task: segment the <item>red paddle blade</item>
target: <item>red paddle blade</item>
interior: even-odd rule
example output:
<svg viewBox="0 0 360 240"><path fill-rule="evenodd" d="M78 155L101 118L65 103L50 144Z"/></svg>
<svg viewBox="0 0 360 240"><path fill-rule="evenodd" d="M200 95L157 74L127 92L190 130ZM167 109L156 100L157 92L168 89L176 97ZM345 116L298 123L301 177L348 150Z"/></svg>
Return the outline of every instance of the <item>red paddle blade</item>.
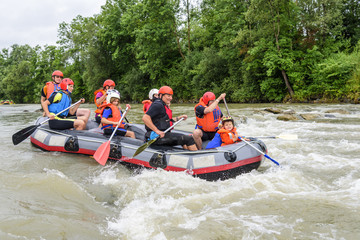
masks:
<svg viewBox="0 0 360 240"><path fill-rule="evenodd" d="M110 141L108 141L104 143L98 148L93 156L94 158L99 164L104 165L105 165L109 156L110 150Z"/></svg>

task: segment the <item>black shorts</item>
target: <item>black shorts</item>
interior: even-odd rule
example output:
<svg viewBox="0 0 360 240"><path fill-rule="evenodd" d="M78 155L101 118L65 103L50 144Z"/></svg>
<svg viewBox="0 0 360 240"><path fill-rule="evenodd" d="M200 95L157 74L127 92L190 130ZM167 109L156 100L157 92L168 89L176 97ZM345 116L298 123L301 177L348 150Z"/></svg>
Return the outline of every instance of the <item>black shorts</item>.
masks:
<svg viewBox="0 0 360 240"><path fill-rule="evenodd" d="M170 146L179 145L184 146L182 145L190 146L195 144L195 142L192 136L178 133L175 133L167 132L163 138L159 138L152 144L159 145L165 145Z"/></svg>
<svg viewBox="0 0 360 240"><path fill-rule="evenodd" d="M99 125L101 122L101 115L97 115L99 116L95 116L95 120Z"/></svg>
<svg viewBox="0 0 360 240"><path fill-rule="evenodd" d="M202 130L203 135L201 139L202 139L202 141L212 140L214 137L216 133L217 132L206 132Z"/></svg>
<svg viewBox="0 0 360 240"><path fill-rule="evenodd" d="M62 130L73 128L74 128L74 123L77 118L75 117L77 116L72 116L64 118L62 118L57 116L56 115L55 120L50 120L49 122L49 126L51 129Z"/></svg>
<svg viewBox="0 0 360 240"><path fill-rule="evenodd" d="M127 132L127 130L118 128L115 134L117 136L125 136ZM112 134L114 129L110 128L106 128L105 130L104 128L104 135L110 135Z"/></svg>

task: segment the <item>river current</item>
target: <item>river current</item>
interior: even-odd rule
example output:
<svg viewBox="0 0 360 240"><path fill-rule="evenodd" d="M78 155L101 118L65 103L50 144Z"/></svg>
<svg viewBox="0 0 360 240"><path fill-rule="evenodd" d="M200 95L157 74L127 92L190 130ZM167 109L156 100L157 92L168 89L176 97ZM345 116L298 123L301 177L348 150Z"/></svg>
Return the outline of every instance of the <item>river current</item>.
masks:
<svg viewBox="0 0 360 240"><path fill-rule="evenodd" d="M268 155L280 163L280 168L268 159L256 170L225 181L210 182L189 176L185 173L177 173L160 170L146 170L135 172L116 162L109 162L103 167L89 156L43 151L32 146L28 138L15 147L10 139L14 133L32 124L41 113L37 111L41 105L0 105L0 126L2 130L0 149L0 239L11 240L52 239L126 239L133 240L154 239L158 240L169 239L318 239L360 239L360 105L338 104L229 104L229 111L238 124L238 132L244 136L264 137L285 134L297 134L298 140L275 139L267 138L262 139L268 148ZM276 119L278 115L262 111L269 106L286 111L294 110L297 114L308 113L317 114L317 118L312 120L282 121ZM179 129L192 131L196 122L193 111L194 104L172 104L175 116L185 113L190 117L176 127ZM142 106L134 103L126 118L131 122L141 123ZM346 111L342 113L326 111L340 109ZM94 109L94 105L86 104L82 106ZM222 111L226 113L224 105L220 104Z"/></svg>

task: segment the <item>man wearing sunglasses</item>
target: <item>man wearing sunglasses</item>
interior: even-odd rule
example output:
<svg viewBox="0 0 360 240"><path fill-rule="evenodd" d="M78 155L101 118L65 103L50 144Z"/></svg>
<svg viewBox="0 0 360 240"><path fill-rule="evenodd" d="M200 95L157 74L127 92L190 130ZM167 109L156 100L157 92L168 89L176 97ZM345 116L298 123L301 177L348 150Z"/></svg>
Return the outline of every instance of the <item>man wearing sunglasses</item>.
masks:
<svg viewBox="0 0 360 240"><path fill-rule="evenodd" d="M60 86L60 84L63 78L63 74L61 71L57 70L55 70L52 74L52 81L47 82L45 86L42 88L41 93L41 105L49 98L54 91L57 91L61 89Z"/></svg>

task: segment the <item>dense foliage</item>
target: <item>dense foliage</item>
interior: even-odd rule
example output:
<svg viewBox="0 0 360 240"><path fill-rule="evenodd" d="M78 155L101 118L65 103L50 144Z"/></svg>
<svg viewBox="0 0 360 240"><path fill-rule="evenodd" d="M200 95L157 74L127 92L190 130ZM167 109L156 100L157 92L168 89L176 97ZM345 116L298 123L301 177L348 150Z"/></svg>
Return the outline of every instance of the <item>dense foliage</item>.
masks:
<svg viewBox="0 0 360 240"><path fill-rule="evenodd" d="M14 45L0 52L0 99L11 99L18 103L32 103L40 101L40 89L49 79L53 70L62 70L65 76L73 79L75 83L75 98L84 97L90 101L93 97L93 92L102 86L103 81L109 78L115 81L123 99L137 102L145 99L150 89L168 85L174 89L176 101L196 101L205 91L213 91L216 95L226 91L228 101L236 102L329 101L345 101L358 102L360 97L360 0L203 0L199 3L189 0L108 0L100 14L87 18L78 16L69 23L60 23L58 46L38 46L34 47Z"/></svg>

